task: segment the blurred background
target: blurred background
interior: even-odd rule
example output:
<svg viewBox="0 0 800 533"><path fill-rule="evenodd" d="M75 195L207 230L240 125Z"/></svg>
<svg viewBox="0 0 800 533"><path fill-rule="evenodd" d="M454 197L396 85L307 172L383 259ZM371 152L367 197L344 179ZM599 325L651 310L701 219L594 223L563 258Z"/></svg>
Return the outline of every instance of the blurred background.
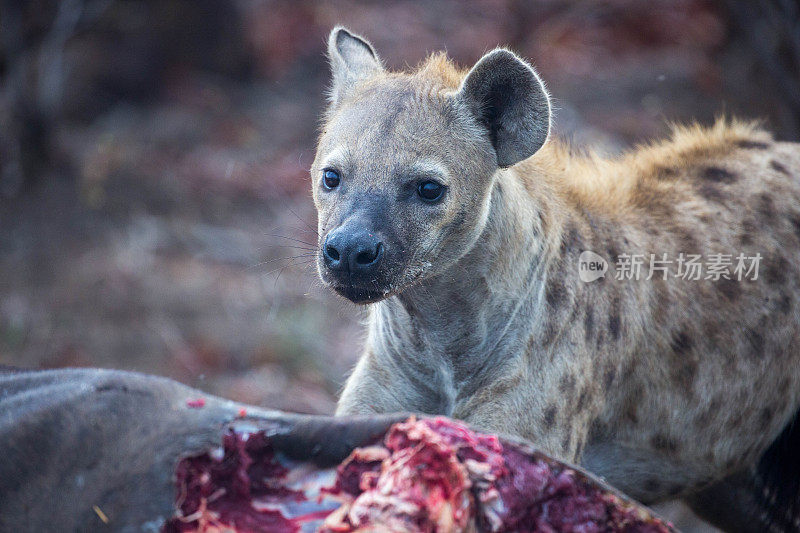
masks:
<svg viewBox="0 0 800 533"><path fill-rule="evenodd" d="M0 364L34 367L94 366L136 370L168 376L209 392L243 402L307 413L332 413L338 388L360 349L364 311L322 289L307 249L315 245L315 220L308 173L328 77L324 41L333 24L342 23L371 40L390 69L416 64L429 52L444 49L465 67L499 44L510 46L535 63L555 98L555 133L611 154L666 133L668 121L710 121L720 113L763 119L781 140L800 139L800 14L794 0L621 0L587 1L456 0L400 2L239 0L0 0Z"/></svg>

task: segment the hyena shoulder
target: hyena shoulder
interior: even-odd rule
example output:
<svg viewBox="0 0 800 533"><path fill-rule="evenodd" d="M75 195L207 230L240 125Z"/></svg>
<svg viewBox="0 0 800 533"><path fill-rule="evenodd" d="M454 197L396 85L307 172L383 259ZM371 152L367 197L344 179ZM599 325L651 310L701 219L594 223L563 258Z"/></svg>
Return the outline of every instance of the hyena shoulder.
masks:
<svg viewBox="0 0 800 533"><path fill-rule="evenodd" d="M767 131L760 129L758 123L719 119L709 128L696 124L688 126L673 126L670 135L663 140L639 146L616 156L607 157L590 150L580 151L554 138L536 154L519 165L520 174L527 177L530 188L535 189L537 182L544 180L571 204L609 214L624 212L637 208L659 207L666 199L679 202L689 199L711 202L720 200L719 189L760 189L774 180L789 182L800 174L800 148L798 144L776 142Z"/></svg>

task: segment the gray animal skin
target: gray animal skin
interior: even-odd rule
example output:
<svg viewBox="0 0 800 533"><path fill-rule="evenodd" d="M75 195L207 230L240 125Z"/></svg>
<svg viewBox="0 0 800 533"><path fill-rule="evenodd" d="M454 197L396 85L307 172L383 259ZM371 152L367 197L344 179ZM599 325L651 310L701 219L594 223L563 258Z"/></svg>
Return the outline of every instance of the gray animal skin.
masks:
<svg viewBox="0 0 800 533"><path fill-rule="evenodd" d="M173 475L178 459L185 455L217 446L226 427L244 427L268 430L277 449L291 456L309 458L320 464L336 463L348 455L353 447L383 434L390 424L408 415L351 419L294 415L247 406L208 395L165 378L120 371L96 369L71 369L44 371L20 371L0 369L0 532L57 532L110 531L133 532L159 531L164 519L172 515L175 496ZM205 400L203 408L189 408L187 402L201 398ZM94 505L108 518L108 524L103 523ZM237 418L241 408L246 408L247 417Z"/></svg>

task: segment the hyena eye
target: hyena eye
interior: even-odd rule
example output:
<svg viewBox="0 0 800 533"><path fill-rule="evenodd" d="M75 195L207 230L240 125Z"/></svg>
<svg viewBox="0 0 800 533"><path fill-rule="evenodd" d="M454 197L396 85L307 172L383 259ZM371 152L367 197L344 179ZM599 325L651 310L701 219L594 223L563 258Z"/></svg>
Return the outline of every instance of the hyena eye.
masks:
<svg viewBox="0 0 800 533"><path fill-rule="evenodd" d="M339 185L340 181L340 176L338 172L332 169L323 169L323 184L325 188L330 190L335 188Z"/></svg>
<svg viewBox="0 0 800 533"><path fill-rule="evenodd" d="M418 195L424 200L428 202L434 202L440 199L444 191L444 187L435 181L429 180L423 182L418 185Z"/></svg>

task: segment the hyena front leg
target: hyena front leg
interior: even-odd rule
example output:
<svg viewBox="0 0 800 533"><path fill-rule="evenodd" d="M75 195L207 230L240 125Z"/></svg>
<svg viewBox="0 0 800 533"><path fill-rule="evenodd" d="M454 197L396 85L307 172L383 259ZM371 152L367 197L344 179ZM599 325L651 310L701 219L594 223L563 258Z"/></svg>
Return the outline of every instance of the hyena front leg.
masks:
<svg viewBox="0 0 800 533"><path fill-rule="evenodd" d="M406 368L391 358L380 358L368 349L361 357L346 383L337 405L336 415L375 414L403 412L432 414L451 415L451 403L448 399L447 387L439 385L441 381L434 371L424 372L410 367Z"/></svg>
<svg viewBox="0 0 800 533"><path fill-rule="evenodd" d="M405 410L401 402L394 396L398 393L392 391L397 388L392 377L383 372L375 363L373 355L368 352L360 358L351 374L348 378L337 404L336 415L363 415L396 412L401 412Z"/></svg>
<svg viewBox="0 0 800 533"><path fill-rule="evenodd" d="M559 459L576 464L580 462L587 440L591 424L601 407L602 400L597 393L597 389L587 382L584 389L583 376L592 375L588 372L565 367L553 368L545 372L536 372L542 377L533 379L526 370L518 370L507 377L498 379L462 402L458 402L453 415L483 430L522 438L531 442L539 449Z"/></svg>

